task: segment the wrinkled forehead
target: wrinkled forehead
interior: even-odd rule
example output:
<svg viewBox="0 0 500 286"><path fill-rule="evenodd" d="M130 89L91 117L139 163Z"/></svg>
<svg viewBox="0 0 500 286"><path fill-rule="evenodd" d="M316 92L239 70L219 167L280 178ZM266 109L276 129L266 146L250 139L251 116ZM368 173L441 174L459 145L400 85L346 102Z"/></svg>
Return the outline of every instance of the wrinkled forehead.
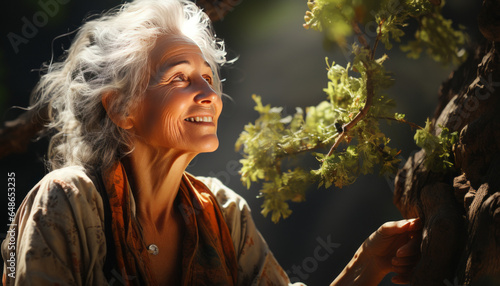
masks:
<svg viewBox="0 0 500 286"><path fill-rule="evenodd" d="M201 50L192 40L185 36L181 35L163 35L158 38L155 45L150 54L150 67L153 74L157 72L163 66L169 63L177 62L187 56L197 58L205 63L210 68Z"/></svg>

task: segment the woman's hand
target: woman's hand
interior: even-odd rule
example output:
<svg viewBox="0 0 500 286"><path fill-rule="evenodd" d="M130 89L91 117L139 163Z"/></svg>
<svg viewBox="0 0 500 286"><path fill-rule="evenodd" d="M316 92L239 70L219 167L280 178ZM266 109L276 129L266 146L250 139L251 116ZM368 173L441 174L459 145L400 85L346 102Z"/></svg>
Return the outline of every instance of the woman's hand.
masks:
<svg viewBox="0 0 500 286"><path fill-rule="evenodd" d="M384 224L365 241L363 245L365 254L379 269L379 271L385 275L392 271L398 274L392 278L392 282L396 284L404 284L409 283L410 276L420 257L421 230L422 226L420 219L412 219L410 220L404 220L388 222Z"/></svg>
<svg viewBox="0 0 500 286"><path fill-rule="evenodd" d="M392 278L392 282L396 284L405 284L409 282L411 274L419 259L420 255L421 232L422 226L420 219L416 219L404 220L389 222L385 223L376 231L369 236L357 251L355 255L344 269L331 285L365 285L377 285L388 273L393 272L398 274Z"/></svg>

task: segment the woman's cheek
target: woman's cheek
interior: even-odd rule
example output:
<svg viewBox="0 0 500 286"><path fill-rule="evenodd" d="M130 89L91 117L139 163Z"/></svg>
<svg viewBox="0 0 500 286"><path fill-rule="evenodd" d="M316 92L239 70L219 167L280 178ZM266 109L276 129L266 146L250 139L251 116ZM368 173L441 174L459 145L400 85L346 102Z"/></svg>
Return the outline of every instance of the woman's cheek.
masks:
<svg viewBox="0 0 500 286"><path fill-rule="evenodd" d="M164 144L171 145L168 147L173 147L178 144L182 142L182 134L181 129L182 127L178 119L169 114L166 114L162 120L158 122L163 122L163 127L159 133L161 133L161 140Z"/></svg>

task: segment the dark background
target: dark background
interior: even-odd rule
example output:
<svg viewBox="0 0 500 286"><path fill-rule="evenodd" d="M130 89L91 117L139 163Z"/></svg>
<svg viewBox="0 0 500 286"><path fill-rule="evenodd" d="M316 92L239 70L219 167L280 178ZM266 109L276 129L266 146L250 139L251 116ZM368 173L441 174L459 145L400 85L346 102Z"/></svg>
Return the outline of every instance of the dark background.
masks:
<svg viewBox="0 0 500 286"><path fill-rule="evenodd" d="M219 121L220 148L215 153L198 155L187 170L197 175L215 176L246 199L253 211L254 220L284 270L292 270L293 265L305 267L302 275L290 274L309 285L328 285L343 268L366 237L385 221L401 219L401 215L392 203L393 178L374 175L361 176L352 186L342 188L318 189L312 185L305 203L291 203L293 214L287 219L275 224L260 214L261 200L256 198L259 188L255 185L248 191L241 183L237 173L242 155L234 151L234 144L245 124L254 121L257 117L251 97L253 93L261 95L264 103L285 107L284 113L292 114L297 106L304 107L317 104L326 98L322 90L327 84L325 57L344 66L347 61L345 54L338 48L324 49L322 34L302 27L304 14L307 9L306 0L246 0L241 2L223 20L215 24L217 35L225 40L229 58L240 57L235 63L222 69L222 74L226 81L224 90L233 100L225 100L224 110ZM41 0L24 0L4 2L0 26L2 39L0 54L0 121L13 119L22 111L11 106L27 107L29 94L40 75L36 70L54 54L55 58L69 47L71 36L53 40L57 36L73 31L81 25L82 19L120 4L115 0ZM397 112L406 114L408 120L423 125L426 118L432 116L436 104L439 85L448 75L452 67L444 68L424 56L417 60L410 60L395 48L387 52L390 58L386 65L394 74L395 84L389 91L390 96L398 99ZM15 172L17 206L21 203L23 197L45 174L43 159L47 146L46 140L41 140L30 145L28 152L9 156L0 160L0 178L4 178L4 187L0 186L2 204L7 204L7 172ZM446 7L445 14L467 27L473 43L477 37L476 16L480 1L455 1ZM393 124L384 128L392 139L392 146L400 148L403 161L416 147L413 142L413 131L407 126ZM28 37L23 36L25 21L34 22L34 17L44 12L42 3L52 2L57 8L53 14L38 18L38 28ZM329 241L339 244L326 260L313 262L314 250L321 245L318 240ZM27 42L19 44L17 53L8 38L10 32L26 38ZM7 226L7 208L0 213L0 235L5 238ZM387 278L381 285L391 285Z"/></svg>

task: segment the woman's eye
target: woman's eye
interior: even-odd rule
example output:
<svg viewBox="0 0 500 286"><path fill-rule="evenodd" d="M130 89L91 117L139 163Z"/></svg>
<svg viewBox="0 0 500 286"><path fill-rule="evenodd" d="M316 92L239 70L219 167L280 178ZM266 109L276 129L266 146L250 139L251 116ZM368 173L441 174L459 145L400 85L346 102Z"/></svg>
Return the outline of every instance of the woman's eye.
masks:
<svg viewBox="0 0 500 286"><path fill-rule="evenodd" d="M213 80L212 77L208 76L204 76L203 78L211 85L213 84Z"/></svg>
<svg viewBox="0 0 500 286"><path fill-rule="evenodd" d="M187 79L183 74L179 74L179 75L174 76L171 81L174 82L182 82L187 80Z"/></svg>

